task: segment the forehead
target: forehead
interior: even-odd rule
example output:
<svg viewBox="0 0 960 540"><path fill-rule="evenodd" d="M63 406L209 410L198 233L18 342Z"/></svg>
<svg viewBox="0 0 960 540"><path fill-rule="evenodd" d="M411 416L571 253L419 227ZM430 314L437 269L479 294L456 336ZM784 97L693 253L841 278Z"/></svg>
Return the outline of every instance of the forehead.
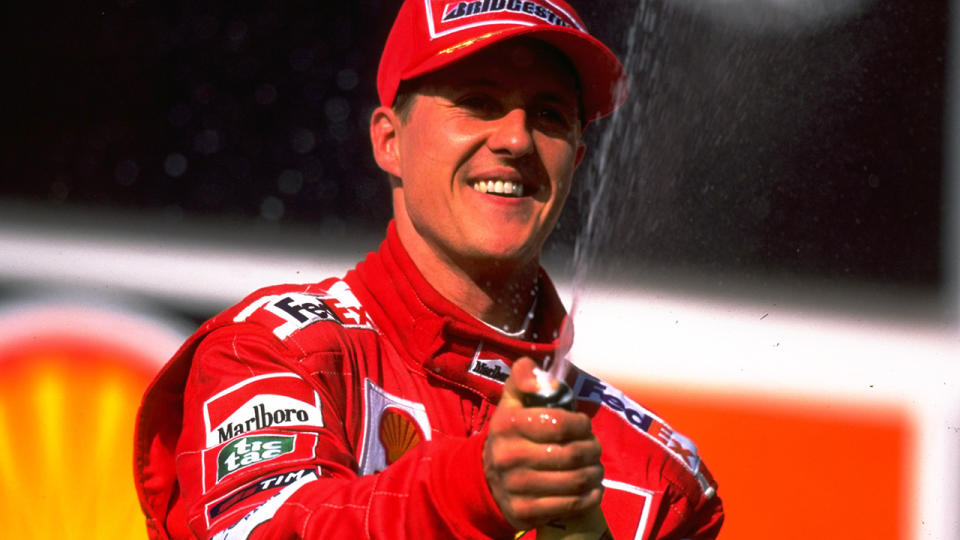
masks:
<svg viewBox="0 0 960 540"><path fill-rule="evenodd" d="M545 92L573 99L575 104L579 96L579 82L572 65L565 55L547 43L529 38L518 38L493 45L423 78L424 85L433 87L452 88L471 86L481 82L498 85L502 90L517 90L541 93Z"/></svg>

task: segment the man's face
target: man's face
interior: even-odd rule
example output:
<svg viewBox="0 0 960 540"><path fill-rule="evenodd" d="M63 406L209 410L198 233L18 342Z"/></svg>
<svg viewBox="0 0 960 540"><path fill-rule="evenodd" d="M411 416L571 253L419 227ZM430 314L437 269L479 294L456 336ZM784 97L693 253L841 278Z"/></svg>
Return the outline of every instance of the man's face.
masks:
<svg viewBox="0 0 960 540"><path fill-rule="evenodd" d="M397 162L399 183L394 192L394 210L401 237L414 235L445 261L462 267L494 264L506 270L537 261L542 245L553 228L570 189L572 176L583 154L577 81L564 59L554 49L534 40L511 40L471 56L424 79L407 114L397 129Z"/></svg>

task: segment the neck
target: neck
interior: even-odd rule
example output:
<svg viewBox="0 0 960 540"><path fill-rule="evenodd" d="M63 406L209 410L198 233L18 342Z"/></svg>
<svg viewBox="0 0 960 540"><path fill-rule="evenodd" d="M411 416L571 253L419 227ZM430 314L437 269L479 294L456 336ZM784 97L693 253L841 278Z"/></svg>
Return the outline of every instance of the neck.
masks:
<svg viewBox="0 0 960 540"><path fill-rule="evenodd" d="M405 235L402 228L397 228L401 242L420 272L429 284L447 299L471 315L490 325L507 332L513 332L521 329L538 293L539 261L533 260L520 264L511 264L503 261L471 260L453 260L428 244L425 240L417 235Z"/></svg>

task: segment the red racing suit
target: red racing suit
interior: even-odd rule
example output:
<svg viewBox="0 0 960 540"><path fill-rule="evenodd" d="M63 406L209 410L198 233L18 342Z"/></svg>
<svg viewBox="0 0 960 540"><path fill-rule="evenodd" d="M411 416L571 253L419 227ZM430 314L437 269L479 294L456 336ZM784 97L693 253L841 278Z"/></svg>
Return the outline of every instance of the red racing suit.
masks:
<svg viewBox="0 0 960 540"><path fill-rule="evenodd" d="M344 277L310 285L284 285L262 289L204 324L181 348L148 389L138 415L135 446L135 479L150 538L514 538L517 533L502 516L485 482L481 457L486 425L496 407L513 360L526 355L539 362L558 351L558 331L566 314L549 280L543 275L529 342L507 337L467 314L435 291L418 272L391 225L383 245ZM724 517L716 486L689 439L607 383L575 369L569 379L581 410L592 416L593 431L602 444L605 475L602 509L615 539L707 539L716 537Z"/></svg>

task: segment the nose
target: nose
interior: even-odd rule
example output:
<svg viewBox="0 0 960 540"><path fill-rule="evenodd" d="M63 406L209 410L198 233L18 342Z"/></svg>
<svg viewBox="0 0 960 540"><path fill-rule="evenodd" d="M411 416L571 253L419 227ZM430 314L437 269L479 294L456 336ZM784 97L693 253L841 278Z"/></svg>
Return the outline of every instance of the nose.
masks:
<svg viewBox="0 0 960 540"><path fill-rule="evenodd" d="M527 112L521 108L515 108L495 121L494 131L487 140L487 145L494 153L505 154L511 157L520 157L532 152L534 147L532 133L527 118Z"/></svg>

